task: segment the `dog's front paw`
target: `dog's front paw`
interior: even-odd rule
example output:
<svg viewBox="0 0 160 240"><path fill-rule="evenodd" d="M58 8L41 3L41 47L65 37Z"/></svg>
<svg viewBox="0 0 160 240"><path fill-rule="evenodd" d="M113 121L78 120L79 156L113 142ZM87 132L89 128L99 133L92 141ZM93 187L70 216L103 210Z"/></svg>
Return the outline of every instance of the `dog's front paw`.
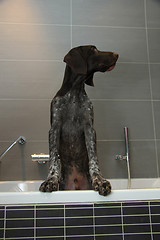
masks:
<svg viewBox="0 0 160 240"><path fill-rule="evenodd" d="M53 178L50 178L46 180L40 185L39 190L39 191L44 192L48 192L57 191L58 189L59 184L58 186L58 181L55 177L51 177Z"/></svg>
<svg viewBox="0 0 160 240"><path fill-rule="evenodd" d="M108 195L111 191L111 186L110 182L105 179L101 176L97 174L94 174L92 177L92 185L94 190L99 192L99 194L104 196Z"/></svg>

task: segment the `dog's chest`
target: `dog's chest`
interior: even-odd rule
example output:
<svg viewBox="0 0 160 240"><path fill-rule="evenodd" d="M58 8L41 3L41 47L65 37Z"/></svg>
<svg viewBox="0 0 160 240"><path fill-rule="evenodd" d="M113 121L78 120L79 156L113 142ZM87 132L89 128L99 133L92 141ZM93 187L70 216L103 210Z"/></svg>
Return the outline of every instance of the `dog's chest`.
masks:
<svg viewBox="0 0 160 240"><path fill-rule="evenodd" d="M61 114L62 114L62 131L69 134L70 135L75 135L80 134L84 131L84 127L87 122L92 114L92 105L87 95L79 96L75 96L68 94L68 96L66 96L65 102L64 102Z"/></svg>
<svg viewBox="0 0 160 240"><path fill-rule="evenodd" d="M87 95L83 95L83 94L79 96L68 94L68 95L65 100L64 107L63 107L65 115L65 120L72 121L78 121L78 122L83 120L86 114L88 114L89 109L91 111L92 106L91 102L88 97Z"/></svg>

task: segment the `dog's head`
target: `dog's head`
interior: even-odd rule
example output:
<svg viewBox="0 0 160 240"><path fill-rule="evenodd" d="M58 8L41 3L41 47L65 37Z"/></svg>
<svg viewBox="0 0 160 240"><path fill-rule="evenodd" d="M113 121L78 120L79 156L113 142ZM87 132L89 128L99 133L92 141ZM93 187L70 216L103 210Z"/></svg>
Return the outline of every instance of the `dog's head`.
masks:
<svg viewBox="0 0 160 240"><path fill-rule="evenodd" d="M85 83L91 86L94 86L93 81L93 76L94 72L100 71L101 72L111 71L115 66L116 62L118 58L118 54L111 52L103 52L98 50L95 46L91 45L86 45L88 46L81 46L71 49L68 53L64 58L64 62L66 62L74 72L78 74L87 75Z"/></svg>

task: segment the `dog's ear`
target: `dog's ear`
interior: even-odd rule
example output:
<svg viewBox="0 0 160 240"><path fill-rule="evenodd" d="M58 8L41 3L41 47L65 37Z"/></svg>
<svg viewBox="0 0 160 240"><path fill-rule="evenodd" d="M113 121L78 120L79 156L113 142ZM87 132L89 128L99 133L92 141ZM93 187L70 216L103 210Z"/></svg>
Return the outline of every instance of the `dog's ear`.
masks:
<svg viewBox="0 0 160 240"><path fill-rule="evenodd" d="M64 58L64 62L66 62L71 68L75 73L82 74L86 74L87 72L87 64L84 56L83 55L81 48L82 47L78 47L71 49L68 53Z"/></svg>

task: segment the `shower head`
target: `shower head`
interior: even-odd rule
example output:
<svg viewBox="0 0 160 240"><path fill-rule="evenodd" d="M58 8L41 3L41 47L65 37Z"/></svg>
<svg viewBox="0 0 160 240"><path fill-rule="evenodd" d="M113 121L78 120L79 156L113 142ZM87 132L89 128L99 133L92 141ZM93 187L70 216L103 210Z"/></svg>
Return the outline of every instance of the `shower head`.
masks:
<svg viewBox="0 0 160 240"><path fill-rule="evenodd" d="M22 145L26 143L26 138L23 136L21 136L13 142L0 156L0 160L4 157L7 152L17 143L21 144Z"/></svg>
<svg viewBox="0 0 160 240"><path fill-rule="evenodd" d="M20 136L19 139L19 141L18 142L22 145L26 143L26 138L24 136Z"/></svg>

